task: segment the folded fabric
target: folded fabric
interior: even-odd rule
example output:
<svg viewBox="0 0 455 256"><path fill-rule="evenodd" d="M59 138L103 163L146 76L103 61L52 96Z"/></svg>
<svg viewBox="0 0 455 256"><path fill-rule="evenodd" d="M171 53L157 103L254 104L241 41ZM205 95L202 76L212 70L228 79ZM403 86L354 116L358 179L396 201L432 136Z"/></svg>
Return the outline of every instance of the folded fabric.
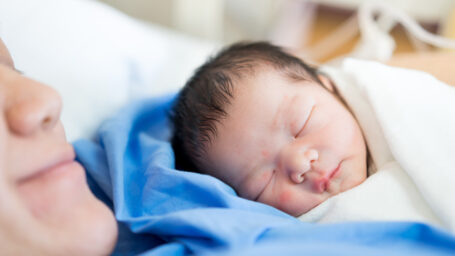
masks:
<svg viewBox="0 0 455 256"><path fill-rule="evenodd" d="M375 62L347 59L338 68L327 67L323 70L332 78L343 97L354 113L362 128L377 172L372 175L360 186L333 197L301 217L300 220L326 223L351 220L397 220L420 221L436 225L455 232L455 206L453 202L455 195L455 107L455 87L444 84L428 74L420 71L391 67Z"/></svg>
<svg viewBox="0 0 455 256"><path fill-rule="evenodd" d="M175 95L161 98L142 101L131 104L101 126L95 141L82 140L75 143L78 160L85 166L92 191L102 200L112 207L119 222L120 230L119 240L113 255L136 255L140 253L144 255L276 255L281 252L287 255L406 255L451 255L455 254L455 238L448 233L424 224L404 222L394 223L345 223L325 225L305 223L272 207L238 197L233 189L214 177L175 169L173 152L169 142L172 131L167 115L174 100Z"/></svg>

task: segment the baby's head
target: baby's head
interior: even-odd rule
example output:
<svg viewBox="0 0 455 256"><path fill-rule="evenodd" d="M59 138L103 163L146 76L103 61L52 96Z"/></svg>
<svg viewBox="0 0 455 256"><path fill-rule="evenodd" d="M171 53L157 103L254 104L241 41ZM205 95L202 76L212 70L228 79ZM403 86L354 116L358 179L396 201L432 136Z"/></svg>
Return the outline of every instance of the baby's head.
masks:
<svg viewBox="0 0 455 256"><path fill-rule="evenodd" d="M223 50L219 54L202 65L184 87L175 105L173 117L175 128L173 144L177 152L196 167L198 171L212 175L232 186L241 197L271 205L294 216L300 216L332 196L356 186L365 180L367 175L367 157L366 146L361 130L355 119L337 94L336 89L327 78L321 75L313 68L275 46L262 42L235 44Z"/></svg>

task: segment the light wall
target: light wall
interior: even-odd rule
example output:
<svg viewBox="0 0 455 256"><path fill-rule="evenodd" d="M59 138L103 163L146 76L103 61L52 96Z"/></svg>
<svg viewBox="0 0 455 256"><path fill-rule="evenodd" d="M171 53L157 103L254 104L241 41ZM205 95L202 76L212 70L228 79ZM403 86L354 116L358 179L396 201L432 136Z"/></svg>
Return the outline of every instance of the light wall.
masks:
<svg viewBox="0 0 455 256"><path fill-rule="evenodd" d="M146 21L163 25L170 28L196 36L211 40L227 43L239 40L253 40L270 39L270 35L274 33L275 27L283 17L289 16L289 10L282 6L289 6L289 2L305 2L305 0L100 0L132 16ZM455 0L381 0L398 7L420 21L445 24L444 20L448 19L451 10L455 8ZM358 5L367 0L307 0L310 2L332 6L338 8L356 9ZM294 27L303 25L298 20L305 19L307 12L301 8L302 12L295 25L284 28L294 33L301 32ZM306 29L302 27L300 31Z"/></svg>
<svg viewBox="0 0 455 256"><path fill-rule="evenodd" d="M146 21L160 24L166 26L172 26L172 11L174 0L98 0L108 4L124 12L129 15Z"/></svg>
<svg viewBox="0 0 455 256"><path fill-rule="evenodd" d="M132 16L146 21L163 25L170 28L196 36L212 40L226 42L230 42L242 39L264 39L269 31L269 26L280 8L278 7L288 0L250 0L246 1L242 0L98 0L112 6Z"/></svg>

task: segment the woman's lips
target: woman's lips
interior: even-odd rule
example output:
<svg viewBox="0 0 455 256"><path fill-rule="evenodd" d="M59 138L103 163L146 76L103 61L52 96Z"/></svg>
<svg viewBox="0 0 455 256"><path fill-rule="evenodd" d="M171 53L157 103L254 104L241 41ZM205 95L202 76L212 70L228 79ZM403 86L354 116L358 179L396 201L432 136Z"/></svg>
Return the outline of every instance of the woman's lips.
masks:
<svg viewBox="0 0 455 256"><path fill-rule="evenodd" d="M69 166L75 163L75 154L73 148L67 149L61 151L53 157L50 157L48 161L43 164L41 168L36 168L37 171L33 171L29 174L26 175L18 180L19 185L38 178L42 177L54 172L65 169Z"/></svg>

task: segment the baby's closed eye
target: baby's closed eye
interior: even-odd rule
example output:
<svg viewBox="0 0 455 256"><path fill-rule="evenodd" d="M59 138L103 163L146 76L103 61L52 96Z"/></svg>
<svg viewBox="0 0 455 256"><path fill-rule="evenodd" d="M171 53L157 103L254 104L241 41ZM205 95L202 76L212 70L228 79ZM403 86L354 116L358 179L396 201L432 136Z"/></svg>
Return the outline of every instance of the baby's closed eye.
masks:
<svg viewBox="0 0 455 256"><path fill-rule="evenodd" d="M304 124L299 131L295 134L295 138L297 138L301 136L302 136L302 135L309 125L308 124L310 123L315 107L314 105L311 109L309 114Z"/></svg>
<svg viewBox="0 0 455 256"><path fill-rule="evenodd" d="M265 179L263 178L263 184L258 191L256 196L255 197L254 201L260 201L261 198L266 190L270 185L275 176L276 172L276 170L271 170L273 171L268 171L263 174L263 176Z"/></svg>

